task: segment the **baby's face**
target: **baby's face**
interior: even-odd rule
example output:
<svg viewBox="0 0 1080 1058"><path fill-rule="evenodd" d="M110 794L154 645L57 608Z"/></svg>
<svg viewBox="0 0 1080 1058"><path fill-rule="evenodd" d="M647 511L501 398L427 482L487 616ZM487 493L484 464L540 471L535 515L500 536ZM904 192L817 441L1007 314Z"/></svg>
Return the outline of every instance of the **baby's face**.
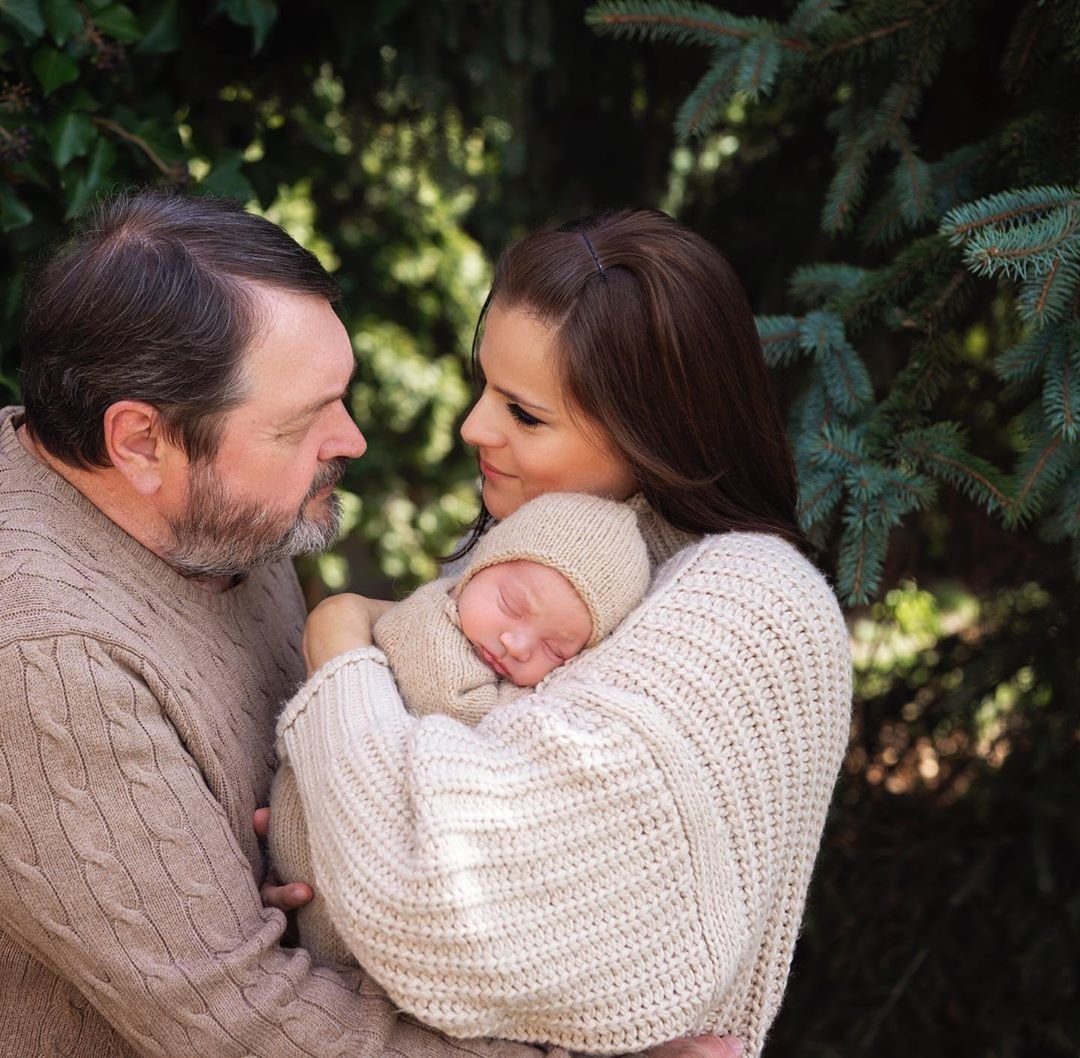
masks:
<svg viewBox="0 0 1080 1058"><path fill-rule="evenodd" d="M588 609L568 580L555 570L535 562L515 561L488 566L470 579L457 599L461 628L480 658L500 676L519 686L533 686L554 669L583 649L593 632Z"/></svg>

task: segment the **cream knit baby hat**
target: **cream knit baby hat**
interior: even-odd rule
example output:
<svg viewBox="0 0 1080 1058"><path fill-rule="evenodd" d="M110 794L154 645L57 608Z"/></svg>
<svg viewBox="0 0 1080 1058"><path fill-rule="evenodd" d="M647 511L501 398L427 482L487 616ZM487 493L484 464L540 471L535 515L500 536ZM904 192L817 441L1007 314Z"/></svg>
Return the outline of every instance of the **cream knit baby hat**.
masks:
<svg viewBox="0 0 1080 1058"><path fill-rule="evenodd" d="M493 565L520 560L537 562L555 569L569 580L586 605L592 620L592 634L586 646L591 647L608 635L642 599L649 583L650 572L646 546L637 526L636 513L627 504L582 493L548 493L531 500L486 533L475 546L468 565L456 585L456 596L478 571Z"/></svg>

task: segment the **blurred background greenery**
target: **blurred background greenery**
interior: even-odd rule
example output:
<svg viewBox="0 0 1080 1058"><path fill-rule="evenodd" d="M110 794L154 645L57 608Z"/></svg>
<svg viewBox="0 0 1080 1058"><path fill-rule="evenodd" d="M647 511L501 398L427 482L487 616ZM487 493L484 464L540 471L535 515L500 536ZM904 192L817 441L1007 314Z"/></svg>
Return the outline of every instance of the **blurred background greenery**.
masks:
<svg viewBox="0 0 1080 1058"><path fill-rule="evenodd" d="M1080 763L1080 461L1075 407L1080 406L1080 118L1080 4L1063 0L882 0L594 5L558 0L384 0L360 5L298 0L0 0L0 399L18 402L20 301L25 277L96 194L131 184L161 184L239 197L286 227L337 273L360 367L350 400L370 447L346 478L346 532L333 552L300 565L309 599L345 587L380 595L404 591L431 574L476 510L475 465L455 433L470 396L468 346L496 252L530 227L611 206L642 203L671 211L722 247L748 286L798 451L805 521L849 610L857 671L853 729L785 1005L767 1047L767 1056L1080 1055L1077 956L1080 946L1078 767Z"/></svg>

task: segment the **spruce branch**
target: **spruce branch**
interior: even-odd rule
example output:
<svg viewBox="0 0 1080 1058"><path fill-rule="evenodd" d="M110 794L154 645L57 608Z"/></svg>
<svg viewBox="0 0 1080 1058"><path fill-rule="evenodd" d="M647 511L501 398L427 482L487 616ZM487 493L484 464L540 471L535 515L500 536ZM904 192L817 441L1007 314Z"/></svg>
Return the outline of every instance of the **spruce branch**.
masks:
<svg viewBox="0 0 1080 1058"><path fill-rule="evenodd" d="M838 569L838 586L848 605L860 605L869 601L880 580L888 547L889 529L876 518L876 501L867 499L850 501L844 512L844 531L841 539Z"/></svg>
<svg viewBox="0 0 1080 1058"><path fill-rule="evenodd" d="M751 101L756 101L771 90L780 67L781 55L777 39L773 34L762 34L746 44L741 52L734 79L734 90L745 94Z"/></svg>
<svg viewBox="0 0 1080 1058"><path fill-rule="evenodd" d="M1061 208L1053 210L1031 223L1007 228L986 227L972 233L963 252L968 266L975 274L987 276L1003 275L1015 279L1026 279L1031 275L1038 277L1058 267L1063 259L1080 258L1080 199Z"/></svg>
<svg viewBox="0 0 1080 1058"><path fill-rule="evenodd" d="M803 305L809 307L829 302L835 295L843 293L854 295L869 273L866 268L840 263L818 263L800 267L793 273L789 283L789 288L793 297Z"/></svg>
<svg viewBox="0 0 1080 1058"><path fill-rule="evenodd" d="M1029 329L1027 333L997 357L994 363L995 373L1005 382L1023 382L1043 373L1046 367L1054 358L1059 348L1065 345L1065 329L1057 327Z"/></svg>
<svg viewBox="0 0 1080 1058"><path fill-rule="evenodd" d="M800 330L798 318L791 316L757 316L755 320L766 363L771 367L784 366L796 359L805 352L799 341Z"/></svg>
<svg viewBox="0 0 1080 1058"><path fill-rule="evenodd" d="M1076 447L1068 444L1061 436L1044 427L1041 408L1034 404L1023 416L1034 440L1020 459L1012 481L1013 502L1004 513L1004 523L1009 528L1020 527L1042 512L1058 486L1071 468L1077 455Z"/></svg>
<svg viewBox="0 0 1080 1058"><path fill-rule="evenodd" d="M686 142L696 135L702 135L716 124L731 97L738 59L738 52L723 56L718 56L697 85L680 107L675 124L676 133L681 142Z"/></svg>
<svg viewBox="0 0 1080 1058"><path fill-rule="evenodd" d="M956 422L946 421L911 430L901 435L896 442L896 454L900 457L914 460L937 478L955 486L967 496L983 504L989 512L1008 512L1013 507L1013 500L1000 472L988 462L972 455L967 449L964 431Z"/></svg>
<svg viewBox="0 0 1080 1058"><path fill-rule="evenodd" d="M934 206L930 185L931 176L929 166L915 154L909 145L905 144L900 151L900 162L894 173L894 186L903 217L910 225L915 226L932 216L934 211Z"/></svg>
<svg viewBox="0 0 1080 1058"><path fill-rule="evenodd" d="M1072 537L1080 544L1080 465L1074 467L1070 475L1063 484L1058 500L1056 509L1043 526L1043 535L1045 539L1053 541Z"/></svg>
<svg viewBox="0 0 1080 1058"><path fill-rule="evenodd" d="M1002 66L1010 90L1014 91L1019 87L1028 71L1028 65L1036 51L1036 47L1046 22L1047 9L1041 3L1028 5L1019 15L1006 45Z"/></svg>
<svg viewBox="0 0 1080 1058"><path fill-rule="evenodd" d="M811 465L821 469L827 469L839 474L844 474L862 467L869 458L866 442L865 431L849 425L835 424L822 426L816 438L810 458Z"/></svg>
<svg viewBox="0 0 1080 1058"><path fill-rule="evenodd" d="M845 340L819 352L817 358L821 368L823 381L830 399L843 413L852 415L873 401L873 390L869 374L865 364L852 345Z"/></svg>
<svg viewBox="0 0 1080 1058"><path fill-rule="evenodd" d="M755 38L764 32L774 32L778 27L770 20L734 16L709 4L666 0L603 0L586 11L586 22L599 32L627 38L655 41L662 40L681 45L702 45L723 49ZM804 41L780 40L782 46L800 51L810 50Z"/></svg>
<svg viewBox="0 0 1080 1058"><path fill-rule="evenodd" d="M1025 321L1038 326L1073 315L1072 303L1080 286L1080 239L1076 239L1072 247L1055 256L1046 272L1033 278L1022 285L1017 301L1021 316Z"/></svg>
<svg viewBox="0 0 1080 1058"><path fill-rule="evenodd" d="M868 167L876 144L873 133L852 105L846 104L833 115L833 123L841 126L837 139L835 154L837 166L826 195L822 216L822 227L828 234L840 234L849 229L865 191Z"/></svg>
<svg viewBox="0 0 1080 1058"><path fill-rule="evenodd" d="M797 511L800 524L804 531L809 533L828 519L838 505L843 495L843 476L820 469L809 468L799 475L799 497Z"/></svg>
<svg viewBox="0 0 1080 1058"><path fill-rule="evenodd" d="M943 218L938 231L956 245L963 245L967 239L979 230L992 227L1005 231L1017 226L1027 225L1051 212L1076 201L1078 194L1076 190L1058 185L1052 185L1001 192L955 208Z"/></svg>
<svg viewBox="0 0 1080 1058"><path fill-rule="evenodd" d="M1046 368L1042 402L1047 424L1067 442L1074 442L1080 439L1080 349L1070 348L1067 342L1061 341Z"/></svg>
<svg viewBox="0 0 1080 1058"><path fill-rule="evenodd" d="M831 15L835 12L839 4L839 0L801 0L784 27L793 38L803 38L816 29Z"/></svg>

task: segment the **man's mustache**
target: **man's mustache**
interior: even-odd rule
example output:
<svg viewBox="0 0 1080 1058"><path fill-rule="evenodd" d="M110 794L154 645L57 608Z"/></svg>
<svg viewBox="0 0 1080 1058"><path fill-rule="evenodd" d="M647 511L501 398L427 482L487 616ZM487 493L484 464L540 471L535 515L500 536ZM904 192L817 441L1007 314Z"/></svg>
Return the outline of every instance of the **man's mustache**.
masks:
<svg viewBox="0 0 1080 1058"><path fill-rule="evenodd" d="M311 499L319 492L328 487L337 487L344 475L351 460L345 457L336 457L325 464L317 473L308 494L307 499Z"/></svg>

